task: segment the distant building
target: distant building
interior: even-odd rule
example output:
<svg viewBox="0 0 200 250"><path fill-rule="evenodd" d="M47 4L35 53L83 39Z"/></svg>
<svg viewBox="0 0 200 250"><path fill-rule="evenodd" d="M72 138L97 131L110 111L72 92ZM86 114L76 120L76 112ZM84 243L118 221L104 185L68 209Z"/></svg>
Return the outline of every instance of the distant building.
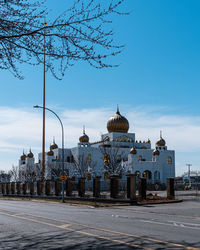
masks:
<svg viewBox="0 0 200 250"><path fill-rule="evenodd" d="M64 166L69 176L74 176L72 175L80 176L79 172L75 171L75 167L74 161L83 155L87 160L88 165L87 172L88 175L101 175L102 180L107 178L108 174L108 170L106 167L111 157L106 153L108 149L117 153L117 160L121 165L120 173L123 179L127 173L136 173L138 177L146 176L148 183L157 183L166 184L166 179L169 177L175 177L175 151L167 149L166 143L161 134L159 139L156 143L155 148L152 148L150 140L139 141L135 139L135 133L129 133L129 123L127 119L121 115L118 108L116 114L107 121L107 128L108 132L102 135L99 141L94 142L90 142L89 138L84 129L82 134L76 147L64 149ZM45 153L46 163L45 177L48 179L52 179L51 169L61 167L62 155L62 149L58 147L54 140L50 148L49 152ZM21 173L28 171L37 172L37 169L41 167L42 157L42 152L38 156L39 162L35 164L35 158L31 151L26 155L24 152L19 161L19 166ZM113 174L119 174L119 169L114 171Z"/></svg>

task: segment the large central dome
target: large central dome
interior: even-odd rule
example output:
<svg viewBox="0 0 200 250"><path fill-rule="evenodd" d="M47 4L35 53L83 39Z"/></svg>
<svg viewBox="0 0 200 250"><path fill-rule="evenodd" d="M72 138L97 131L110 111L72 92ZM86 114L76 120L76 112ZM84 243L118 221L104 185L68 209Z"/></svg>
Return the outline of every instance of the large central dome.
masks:
<svg viewBox="0 0 200 250"><path fill-rule="evenodd" d="M129 129L129 123L127 119L121 115L118 108L117 107L117 111L115 115L108 120L107 125L107 129L109 133L112 132L118 132L127 133Z"/></svg>

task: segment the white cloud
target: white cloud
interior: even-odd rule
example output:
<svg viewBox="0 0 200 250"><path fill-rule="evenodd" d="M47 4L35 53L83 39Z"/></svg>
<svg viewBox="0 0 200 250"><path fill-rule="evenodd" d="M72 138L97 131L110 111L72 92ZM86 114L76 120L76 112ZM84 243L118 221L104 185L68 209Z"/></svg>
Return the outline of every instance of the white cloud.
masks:
<svg viewBox="0 0 200 250"><path fill-rule="evenodd" d="M181 153L185 153L185 159L178 159L177 165L181 165L185 161L192 161L191 155L200 151L200 117L196 116L189 116L167 115L164 108L160 107L145 107L129 108L131 107L125 108L120 112L128 118L130 125L130 132L136 133L136 139L143 140L150 138L153 146L159 137L159 131L163 130L163 136L167 143L168 149L175 149L177 157ZM42 121L42 114L41 110L37 110L21 108L0 107L0 114L1 118L0 123L0 154L1 160L0 165L0 169L6 168L10 168L13 163L17 164L19 156L22 152L23 148L28 151L30 146L35 154L41 151ZM58 113L63 122L65 130L65 146L70 147L76 145L81 134L83 125L86 125L86 132L89 136L91 141L99 140L100 134L106 132L106 125L108 118L114 114L113 110L106 108L101 108L97 109L92 109L74 110L66 109ZM54 135L56 138L56 142L60 145L61 132L60 125L57 118L47 112L46 125L46 147L48 147Z"/></svg>

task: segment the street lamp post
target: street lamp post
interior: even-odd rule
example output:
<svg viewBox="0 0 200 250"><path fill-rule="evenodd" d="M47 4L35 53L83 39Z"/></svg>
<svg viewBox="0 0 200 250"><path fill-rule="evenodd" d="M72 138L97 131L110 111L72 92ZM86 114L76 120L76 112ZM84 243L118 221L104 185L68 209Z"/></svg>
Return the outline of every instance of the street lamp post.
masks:
<svg viewBox="0 0 200 250"><path fill-rule="evenodd" d="M63 124L61 120L57 114L52 110L48 108L37 105L36 105L32 107L35 108L40 108L44 110L47 110L54 114L58 119L60 123L62 131L62 176L64 173L64 129ZM62 201L64 204L64 181L62 181Z"/></svg>

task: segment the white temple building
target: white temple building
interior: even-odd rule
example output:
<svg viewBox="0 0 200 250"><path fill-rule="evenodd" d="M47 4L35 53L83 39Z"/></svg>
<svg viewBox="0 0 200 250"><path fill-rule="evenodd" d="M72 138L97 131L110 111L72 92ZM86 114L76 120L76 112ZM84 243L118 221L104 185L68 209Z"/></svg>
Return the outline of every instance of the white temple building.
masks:
<svg viewBox="0 0 200 250"><path fill-rule="evenodd" d="M175 177L175 150L168 150L166 143L161 134L159 139L156 143L155 147L152 148L150 140L138 141L135 138L135 133L129 133L129 123L127 119L120 114L119 109L118 108L116 114L108 120L107 125L108 132L102 135L99 141L94 142L90 142L89 137L83 128L83 134L80 136L79 141L76 147L64 149L64 165L65 171L69 177L75 176L78 177L85 177L89 179L93 176L101 176L102 180L106 179L111 174L120 174L121 178L125 178L127 173L136 173L139 177L146 176L148 183L156 184L154 183L166 184L166 179L170 177ZM58 147L54 140L49 151L45 153L45 160L46 164L45 169L45 179L53 179L52 169L61 169L62 155L62 148ZM27 171L37 173L41 169L42 153L38 153L38 163L36 163L33 153L30 151L27 155L23 154L20 158L19 163L19 169L23 172Z"/></svg>

